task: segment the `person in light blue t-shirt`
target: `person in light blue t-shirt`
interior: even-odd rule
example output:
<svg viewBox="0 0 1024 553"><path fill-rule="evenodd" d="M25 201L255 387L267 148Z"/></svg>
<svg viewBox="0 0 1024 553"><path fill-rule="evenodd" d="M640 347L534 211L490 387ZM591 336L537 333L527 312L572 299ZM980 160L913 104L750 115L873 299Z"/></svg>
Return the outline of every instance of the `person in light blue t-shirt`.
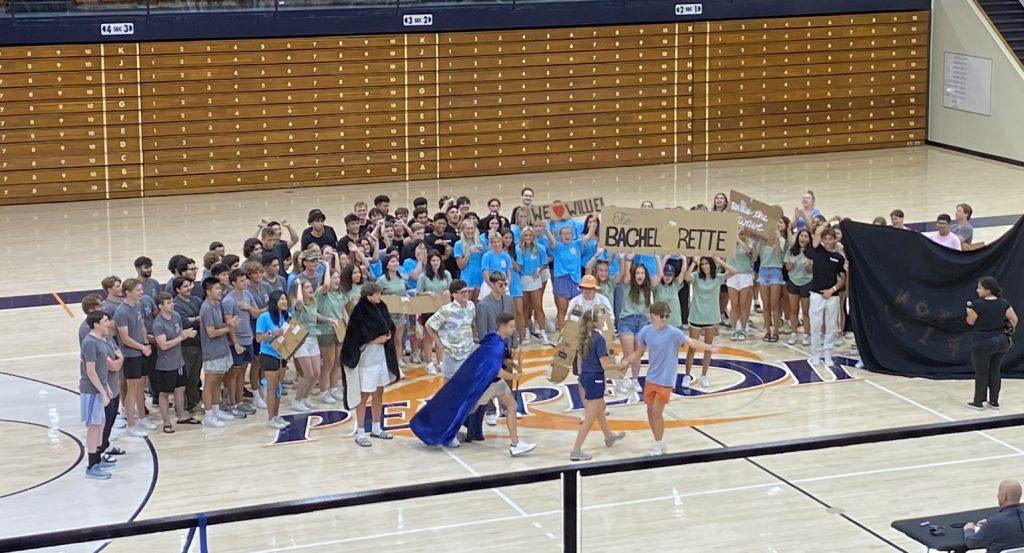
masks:
<svg viewBox="0 0 1024 553"><path fill-rule="evenodd" d="M655 442L648 455L656 456L667 453L667 448L663 440L664 430L664 409L675 389L679 362L678 355L680 348L685 344L698 351L708 350L715 352L719 351L719 346L702 342L688 337L679 329L668 325L670 309L665 302L656 302L650 306L651 324L643 327L637 335L638 348L619 363L623 371L648 352L649 366L644 387L644 400L647 406L647 415Z"/></svg>
<svg viewBox="0 0 1024 553"><path fill-rule="evenodd" d="M545 317L543 309L543 294L544 290L543 273L547 268L548 258L547 248L539 243L535 229L529 225L522 229L521 237L516 246L516 258L520 264L520 268L518 272L523 295L524 312L523 323L528 324L532 313L534 320L534 324L540 328L531 327L529 335L523 341L529 340L530 335L535 336L544 343L548 342L545 327Z"/></svg>
<svg viewBox="0 0 1024 553"><path fill-rule="evenodd" d="M596 237L597 225L593 223L586 234L579 238L574 238L573 227L566 225L559 225L559 235L555 236L548 231L548 240L552 244L553 272L553 290L556 307L556 322L559 332L563 324L570 300L579 294L578 285L582 277L582 265L583 243Z"/></svg>
<svg viewBox="0 0 1024 553"><path fill-rule="evenodd" d="M470 292L470 301L476 301L479 295L480 287L483 281L482 265L482 259L485 249L481 243L476 224L468 220L461 222L460 231L460 239L455 243L454 252L460 271L461 279L465 281Z"/></svg>

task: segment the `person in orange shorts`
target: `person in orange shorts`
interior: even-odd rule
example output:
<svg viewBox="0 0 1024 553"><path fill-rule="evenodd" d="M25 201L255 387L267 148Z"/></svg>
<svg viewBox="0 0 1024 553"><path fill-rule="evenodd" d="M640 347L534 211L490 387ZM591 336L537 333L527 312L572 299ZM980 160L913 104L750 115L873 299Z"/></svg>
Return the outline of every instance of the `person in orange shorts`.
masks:
<svg viewBox="0 0 1024 553"><path fill-rule="evenodd" d="M637 349L621 361L621 366L624 370L641 357L645 352L649 352L649 365L645 380L643 395L647 408L648 419L654 438L654 444L648 454L654 456L667 453L667 448L663 440L664 430L664 408L670 399L676 383L678 368L678 353L682 345L686 344L698 351L708 350L715 353L719 350L719 346L692 339L680 330L668 324L670 309L665 302L655 302L649 309L651 316L651 323L642 328L637 334Z"/></svg>

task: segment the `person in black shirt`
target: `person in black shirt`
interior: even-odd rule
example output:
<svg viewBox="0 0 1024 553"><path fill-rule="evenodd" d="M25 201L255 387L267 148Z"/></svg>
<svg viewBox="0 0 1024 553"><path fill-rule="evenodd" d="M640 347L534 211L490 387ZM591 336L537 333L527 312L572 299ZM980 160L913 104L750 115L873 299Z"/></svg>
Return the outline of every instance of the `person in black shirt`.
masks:
<svg viewBox="0 0 1024 553"><path fill-rule="evenodd" d="M811 356L807 361L813 368L822 362L831 367L834 363L831 357L832 346L838 323L839 307L839 297L838 290L842 287L846 260L836 249L837 235L833 229L823 223L815 228L812 243L811 258L813 262L810 300ZM824 323L824 336L821 334Z"/></svg>
<svg viewBox="0 0 1024 553"><path fill-rule="evenodd" d="M979 280L976 290L980 301L967 301L966 322L974 328L974 341L971 353L972 360L975 370L975 391L973 401L965 403L970 409L983 410L983 403L987 398L990 409L999 410L999 393L1001 385L1001 362L1013 344L1003 329L1007 321L1014 330L1019 320L1013 308L1007 300L1001 298L1002 289L995 277L987 276Z"/></svg>
<svg viewBox="0 0 1024 553"><path fill-rule="evenodd" d="M501 204L500 200L496 198L492 198L488 200L487 205L489 211L487 215L479 221L478 227L481 233L485 233L489 230L489 224L492 219L497 219L499 222L498 229L509 228L510 224L509 220L500 214Z"/></svg>
<svg viewBox="0 0 1024 553"><path fill-rule="evenodd" d="M453 253L455 243L460 239L449 225L446 215L442 212L437 212L433 218L433 223L429 228L429 232L425 234L424 241L429 249L437 251L441 256L444 268L450 273L453 279L458 279L460 273L458 265Z"/></svg>
<svg viewBox="0 0 1024 553"><path fill-rule="evenodd" d="M307 222L310 226L303 231L300 242L302 251L305 251L311 243L317 244L321 249L325 246L329 246L333 247L338 243L338 239L334 229L332 227L325 225L325 215L320 209L312 209L308 215Z"/></svg>

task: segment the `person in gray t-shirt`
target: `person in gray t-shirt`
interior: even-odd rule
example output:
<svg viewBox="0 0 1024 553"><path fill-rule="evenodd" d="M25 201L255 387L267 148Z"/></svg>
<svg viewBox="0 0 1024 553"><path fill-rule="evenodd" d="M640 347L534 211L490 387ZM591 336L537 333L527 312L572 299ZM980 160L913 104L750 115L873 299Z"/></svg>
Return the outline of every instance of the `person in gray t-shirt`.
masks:
<svg viewBox="0 0 1024 553"><path fill-rule="evenodd" d="M113 392L108 383L108 372L120 370L123 359L110 345L107 339L109 328L109 318L101 311L96 310L87 315L86 322L89 332L82 341L80 352L80 380L79 384L81 415L82 420L87 426L87 448L88 454L87 477L99 479L109 479L111 475L104 470L113 467L114 462L102 460L99 448L103 438L107 407L113 402Z"/></svg>
<svg viewBox="0 0 1024 553"><path fill-rule="evenodd" d="M240 320L234 330L235 353L233 351L231 368L225 380L229 395L228 399L232 414L237 416L242 415L253 414L257 411L251 405L243 404L243 383L246 369L254 360L254 322L262 311L257 306L257 300L249 289L249 279L242 269L235 269L230 272L229 279L230 291L226 293L222 302L223 313L225 317L235 317Z"/></svg>
<svg viewBox="0 0 1024 553"><path fill-rule="evenodd" d="M125 300L116 308L114 319L121 349L125 357L123 370L127 385L127 389L123 399L129 435L135 437L146 437L145 431L135 427L136 419L147 429L155 429L155 425L145 417L145 403L142 380L146 359L153 352L147 338L145 307L142 302L143 295L141 282L130 277L122 285Z"/></svg>
<svg viewBox="0 0 1024 553"><path fill-rule="evenodd" d="M478 340L490 333L496 331L498 327L497 320L499 314L506 313L514 316L515 310L513 299L507 292L507 282L502 273L493 271L489 276L490 293L478 301L476 305L475 322ZM485 420L489 426L495 426L497 422L497 409L493 401L488 401L485 408ZM505 340L506 348L511 348L512 344L511 336Z"/></svg>
<svg viewBox="0 0 1024 553"><path fill-rule="evenodd" d="M176 313L174 303L169 294L161 293L157 297L160 307L153 324L153 333L157 346L157 356L155 370L152 376L154 390L159 393L159 407L163 422L163 430L166 434L174 432L168 413L169 396L173 393L178 424L197 424L199 422L186 415L184 393L187 380L181 343L196 335L196 329L184 328L180 314Z"/></svg>
<svg viewBox="0 0 1024 553"><path fill-rule="evenodd" d="M206 298L200 310L200 332L203 360L203 370L206 376L205 383L202 392L204 406L206 413L204 424L215 427L222 427L224 420L234 420L233 415L220 409L215 403L220 401L223 378L233 363L229 346L229 339L236 344L235 353L240 349L234 337L234 329L239 323L238 317L225 317L222 311L222 302L224 287L214 276L203 281L203 286Z"/></svg>

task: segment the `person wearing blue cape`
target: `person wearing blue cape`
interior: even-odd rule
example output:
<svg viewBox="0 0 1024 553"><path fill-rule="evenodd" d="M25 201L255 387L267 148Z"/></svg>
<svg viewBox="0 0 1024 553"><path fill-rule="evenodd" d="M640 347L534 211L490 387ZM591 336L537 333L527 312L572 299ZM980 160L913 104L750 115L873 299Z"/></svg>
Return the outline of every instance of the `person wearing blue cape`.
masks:
<svg viewBox="0 0 1024 553"><path fill-rule="evenodd" d="M479 346L462 364L458 370L423 408L413 417L410 426L414 434L428 445L447 445L457 438L460 427L477 412L476 423L466 424L471 438L475 428L482 428L482 409L478 409L497 397L505 409L507 426L511 441L509 452L511 456L518 456L534 449L536 445L519 439L516 422L517 404L513 393L506 381L514 378L522 370L513 363L505 345L506 341L516 330L514 316L503 312L499 315L497 330L488 334L480 341Z"/></svg>

